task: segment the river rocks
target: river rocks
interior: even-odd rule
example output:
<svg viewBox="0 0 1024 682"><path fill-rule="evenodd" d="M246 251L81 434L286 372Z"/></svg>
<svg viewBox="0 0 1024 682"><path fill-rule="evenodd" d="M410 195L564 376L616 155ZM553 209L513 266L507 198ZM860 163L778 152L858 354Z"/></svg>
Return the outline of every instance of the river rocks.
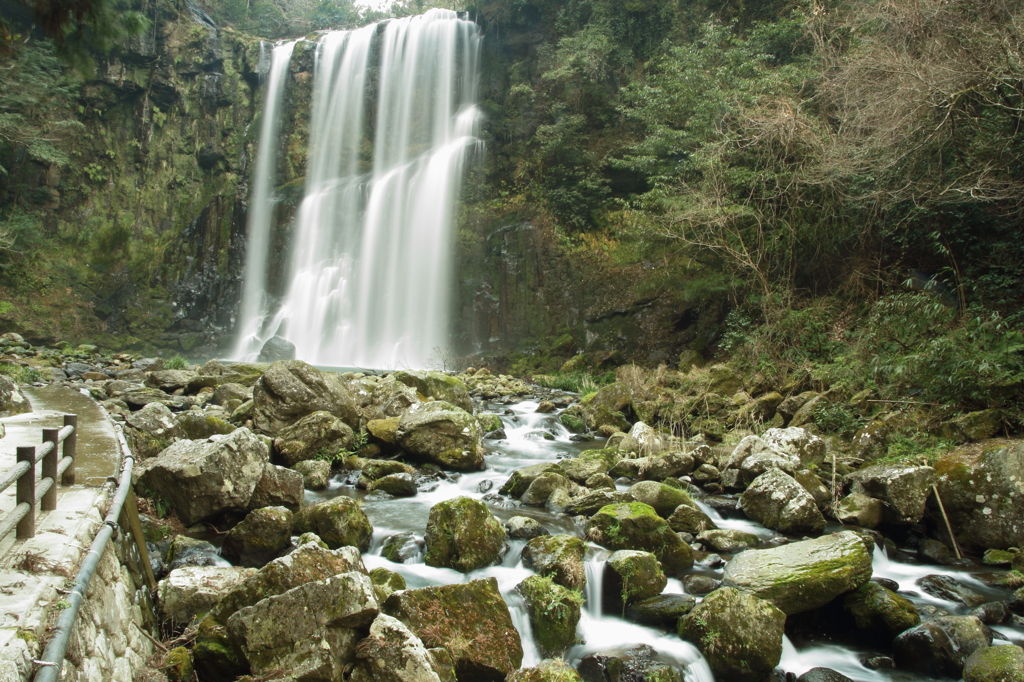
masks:
<svg viewBox="0 0 1024 682"><path fill-rule="evenodd" d="M523 653L519 635L513 624L509 610L501 596L495 578L464 583L395 592L386 600L382 608L383 612L400 620L429 647L446 647L455 660L456 671L459 679L499 682L521 666Z"/></svg>
<svg viewBox="0 0 1024 682"><path fill-rule="evenodd" d="M412 466L396 460L361 459L358 464L360 471L357 487L368 490L372 489L376 481L389 475L405 473L411 475L415 474L415 470Z"/></svg>
<svg viewBox="0 0 1024 682"><path fill-rule="evenodd" d="M176 390L185 388L189 383L193 379L197 376L196 372L189 370L161 370L148 373L145 383L146 386L170 393Z"/></svg>
<svg viewBox="0 0 1024 682"><path fill-rule="evenodd" d="M283 506L294 512L300 508L304 498L303 477L299 472L275 465L268 465L265 469L251 496L248 508L253 509L271 506Z"/></svg>
<svg viewBox="0 0 1024 682"><path fill-rule="evenodd" d="M285 507L267 507L252 511L225 536L222 552L223 556L236 565L256 568L261 567L278 556L290 543L292 520L292 512Z"/></svg>
<svg viewBox="0 0 1024 682"><path fill-rule="evenodd" d="M506 682L584 682L579 674L562 659L552 659L544 660L533 667L523 668L512 673L506 678Z"/></svg>
<svg viewBox="0 0 1024 682"><path fill-rule="evenodd" d="M324 411L340 419L351 427L359 425L357 411L352 397L342 378L333 373L323 372L300 360L288 360L272 363L255 384L253 394L253 421L257 429L274 437L285 427L314 412Z"/></svg>
<svg viewBox="0 0 1024 682"><path fill-rule="evenodd" d="M577 457L564 459L559 462L559 466L564 475L573 481L581 485L585 484L586 480L595 474L606 473L621 459L621 454L616 450L610 449L602 450L588 450L583 452Z"/></svg>
<svg viewBox="0 0 1024 682"><path fill-rule="evenodd" d="M381 491L386 493L395 497L410 497L416 495L418 491L416 483L413 477L410 473L401 472L384 476L376 480L369 489L372 491Z"/></svg>
<svg viewBox="0 0 1024 682"><path fill-rule="evenodd" d="M975 616L941 616L927 621L916 627L905 631L894 640L893 647L897 666L926 675L957 678L961 676L966 661L972 653L991 644L990 631Z"/></svg>
<svg viewBox="0 0 1024 682"><path fill-rule="evenodd" d="M391 594L396 591L403 590L407 587L405 580L400 574L382 567L378 567L370 571L369 576L373 584L378 601L382 603Z"/></svg>
<svg viewBox="0 0 1024 682"><path fill-rule="evenodd" d="M1024 682L1024 650L1019 646L1005 645L980 648L974 651L967 659L964 666L963 675L964 682Z"/></svg>
<svg viewBox="0 0 1024 682"><path fill-rule="evenodd" d="M679 620L678 629L679 636L696 644L706 658L716 678L737 682L758 682L774 669L781 659L785 614L770 603L754 596L728 587L724 587L711 593L687 615Z"/></svg>
<svg viewBox="0 0 1024 682"><path fill-rule="evenodd" d="M943 575L926 575L915 582L925 593L944 600L963 604L969 607L979 606L989 600L986 597L949 576Z"/></svg>
<svg viewBox="0 0 1024 682"><path fill-rule="evenodd" d="M791 477L779 470L770 470L758 476L741 496L741 506L745 514L752 519L771 529L790 534L816 533L824 529L826 522L812 496Z"/></svg>
<svg viewBox="0 0 1024 682"><path fill-rule="evenodd" d="M633 485L628 492L638 502L651 506L659 516L667 518L681 505L695 507L696 505L687 493L677 488L655 481L642 481Z"/></svg>
<svg viewBox="0 0 1024 682"><path fill-rule="evenodd" d="M523 516L512 516L506 523L507 531L510 538L528 540L545 535L549 535L549 531L538 521L529 517Z"/></svg>
<svg viewBox="0 0 1024 682"><path fill-rule="evenodd" d="M791 476L800 468L801 463L798 457L769 448L760 452L754 453L744 459L739 468L740 480L743 485L750 485L756 478L769 471L779 471Z"/></svg>
<svg viewBox="0 0 1024 682"><path fill-rule="evenodd" d="M241 403L252 399L252 389L235 383L226 383L217 386L214 391L212 399L212 403L216 405L225 405L231 400L237 400Z"/></svg>
<svg viewBox="0 0 1024 682"><path fill-rule="evenodd" d="M587 527L587 538L612 550L627 549L650 551L657 556L667 574L674 576L693 566L693 550L674 533L666 521L658 516L653 508L648 505L634 502L630 503L608 505L596 513L589 521Z"/></svg>
<svg viewBox="0 0 1024 682"><path fill-rule="evenodd" d="M506 549L504 528L482 502L466 497L457 497L437 504L430 509L425 536L426 548L425 563L430 566L453 568L464 573L499 562Z"/></svg>
<svg viewBox="0 0 1024 682"><path fill-rule="evenodd" d="M534 479L521 497L521 502L525 505L542 506L547 502L549 497L557 490L568 491L570 487L570 481L564 476L556 472L548 472L542 474Z"/></svg>
<svg viewBox="0 0 1024 682"><path fill-rule="evenodd" d="M910 601L874 581L868 581L855 590L847 594L843 599L843 608L852 618L855 626L864 636L881 639L888 643L893 638L908 629L919 625L921 620L916 608Z"/></svg>
<svg viewBox="0 0 1024 682"><path fill-rule="evenodd" d="M381 555L390 561L397 563L405 563L418 557L423 547L423 539L411 532L405 532L390 536L385 540L382 546Z"/></svg>
<svg viewBox="0 0 1024 682"><path fill-rule="evenodd" d="M413 406L422 402L415 389L395 379L393 375L381 379L375 386L371 395L371 403L378 408L383 416L389 418L399 418Z"/></svg>
<svg viewBox="0 0 1024 682"><path fill-rule="evenodd" d="M882 521L884 517L884 505L881 501L859 493L852 493L840 500L835 511L836 519L845 524L856 525L871 529L876 528Z"/></svg>
<svg viewBox="0 0 1024 682"><path fill-rule="evenodd" d="M879 500L885 503L884 523L896 524L920 522L924 515L926 502L932 485L935 480L935 470L930 467L911 467L896 465L876 465L863 468L845 477L849 483L851 492L860 493Z"/></svg>
<svg viewBox="0 0 1024 682"><path fill-rule="evenodd" d="M522 559L525 567L533 569L543 576L551 577L555 582L573 590L582 591L586 584L586 573L583 560L587 548L582 540L574 536L565 534L539 536L531 539L523 550Z"/></svg>
<svg viewBox="0 0 1024 682"><path fill-rule="evenodd" d="M362 669L368 681L377 682L441 682L434 669L431 654L423 644L403 622L385 614L381 614L371 623L369 636L359 642L355 650L356 656L362 663ZM354 673L352 679L359 679Z"/></svg>
<svg viewBox="0 0 1024 682"><path fill-rule="evenodd" d="M546 658L560 656L570 647L576 643L576 628L580 618L583 599L581 594L556 583L549 578L534 575L521 582L516 588L525 600L535 642L541 655Z"/></svg>
<svg viewBox="0 0 1024 682"><path fill-rule="evenodd" d="M698 464L692 454L681 452L670 452L660 456L651 457L639 471L639 477L643 480L661 481L671 477L678 477L690 474Z"/></svg>
<svg viewBox="0 0 1024 682"><path fill-rule="evenodd" d="M981 547L1002 549L1024 546L1024 442L1018 442L1008 447L964 448L943 455L936 464L939 491L957 538L964 543Z"/></svg>
<svg viewBox="0 0 1024 682"><path fill-rule="evenodd" d="M161 403L154 402L135 412L128 412L125 416L124 435L131 451L140 460L154 457L169 446L174 440L182 438L184 434L171 410Z"/></svg>
<svg viewBox="0 0 1024 682"><path fill-rule="evenodd" d="M328 486L331 473L331 463L324 460L305 460L294 465L294 470L302 476L303 488L311 490L318 490L326 488Z"/></svg>
<svg viewBox="0 0 1024 682"><path fill-rule="evenodd" d="M667 579L662 571L654 554L648 552L632 550L620 550L611 554L605 564L603 580L603 602L605 609L612 613L621 614L626 606L634 602L650 598L660 594L667 584Z"/></svg>
<svg viewBox="0 0 1024 682"><path fill-rule="evenodd" d="M472 414L473 406L467 389L464 383L458 379L440 372L430 371L398 371L393 374L394 379L414 389L423 396L448 403L465 411Z"/></svg>
<svg viewBox="0 0 1024 682"><path fill-rule="evenodd" d="M296 346L292 343L282 337L275 335L266 341L263 345L257 358L257 362L264 363L271 363L284 360L291 360L295 358L296 350Z"/></svg>
<svg viewBox="0 0 1024 682"><path fill-rule="evenodd" d="M778 451L799 458L803 467L817 466L824 460L826 449L825 441L801 428L791 427L789 428L772 428L765 431L761 437L765 444Z"/></svg>
<svg viewBox="0 0 1024 682"><path fill-rule="evenodd" d="M372 532L372 527L364 511L354 499L348 497L341 496L315 503L304 508L294 515L292 523L293 532L297 533L314 532L332 549L348 546L356 547L363 551L368 550Z"/></svg>
<svg viewBox="0 0 1024 682"><path fill-rule="evenodd" d="M667 520L672 530L697 535L705 531L717 529L717 525L701 510L695 506L683 505L679 505L672 513Z"/></svg>
<svg viewBox="0 0 1024 682"><path fill-rule="evenodd" d="M482 469L484 460L479 423L466 411L443 401L437 401L413 407L402 417L395 435L399 446L410 455L417 456L445 467L461 471L473 471Z"/></svg>
<svg viewBox="0 0 1024 682"><path fill-rule="evenodd" d="M595 490L573 499L563 510L568 516L591 516L604 507L610 504L624 503L634 500L628 491L621 491Z"/></svg>
<svg viewBox="0 0 1024 682"><path fill-rule="evenodd" d="M743 438L735 447L730 454L721 464L721 469L725 470L730 469L739 469L745 459L753 455L768 452L775 452L762 439L754 435L748 435Z"/></svg>
<svg viewBox="0 0 1024 682"><path fill-rule="evenodd" d="M871 558L862 539L853 532L847 531L764 550L748 550L738 555L727 564L723 579L723 584L755 595L771 602L789 616L823 606L839 595L856 589L871 577Z"/></svg>
<svg viewBox="0 0 1024 682"><path fill-rule="evenodd" d="M631 603L625 610L626 618L636 623L658 627L674 627L680 618L690 612L696 604L696 598L689 594L664 594Z"/></svg>
<svg viewBox="0 0 1024 682"><path fill-rule="evenodd" d="M290 467L299 462L312 459L333 457L342 451L352 448L354 441L354 432L345 422L326 411L317 411L303 417L298 421L279 430L274 440L274 452Z"/></svg>
<svg viewBox="0 0 1024 682"><path fill-rule="evenodd" d="M499 490L500 494L507 495L518 498L528 489L530 484L539 476L550 471L560 471L557 463L541 463L518 469L513 471L509 478L502 486Z"/></svg>
<svg viewBox="0 0 1024 682"><path fill-rule="evenodd" d="M578 405L588 428L595 431L602 426L611 426L621 431L629 430L630 424L624 413L631 406L632 396L628 388L620 383L615 383L599 389L597 393L582 399Z"/></svg>
<svg viewBox="0 0 1024 682"><path fill-rule="evenodd" d="M379 611L372 584L368 576L359 572L348 572L319 581L312 581L239 610L229 618L227 627L230 637L240 646L253 672L257 675L274 670L286 670L297 679L310 679L343 682L345 665L354 659L354 647L359 638L357 629L367 626L376 618Z"/></svg>
<svg viewBox="0 0 1024 682"><path fill-rule="evenodd" d="M177 441L158 456L142 462L136 470L135 479L143 496L155 495L166 502L186 527L229 510L247 510L252 495L268 464L269 454L267 446L244 427L215 441Z"/></svg>
<svg viewBox="0 0 1024 682"><path fill-rule="evenodd" d="M640 420L632 425L627 435L619 445L619 449L625 452L632 452L644 457L659 454L664 448L664 439L658 431Z"/></svg>
<svg viewBox="0 0 1024 682"><path fill-rule="evenodd" d="M717 552L732 554L743 551L760 543L760 538L753 534L734 529L717 529L702 532L697 536L697 540L713 550Z"/></svg>
<svg viewBox="0 0 1024 682"><path fill-rule="evenodd" d="M218 566L208 566L200 567L188 566L173 570L158 583L158 602L160 619L169 623L173 626L187 624L200 614L205 614L226 594L247 578L256 572L253 568Z"/></svg>
<svg viewBox="0 0 1024 682"><path fill-rule="evenodd" d="M204 440L215 435L225 435L234 431L237 427L224 420L198 409L190 409L177 415L176 420L184 438L194 440Z"/></svg>

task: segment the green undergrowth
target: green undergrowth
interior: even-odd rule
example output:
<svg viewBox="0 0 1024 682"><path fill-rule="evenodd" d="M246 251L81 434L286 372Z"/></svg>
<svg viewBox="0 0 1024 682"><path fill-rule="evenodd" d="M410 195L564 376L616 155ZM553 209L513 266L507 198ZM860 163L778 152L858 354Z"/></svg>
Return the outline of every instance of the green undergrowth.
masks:
<svg viewBox="0 0 1024 682"><path fill-rule="evenodd" d="M569 372L534 376L533 381L543 387L572 392L585 396L596 392L602 386L611 384L615 382L615 373L595 374L587 372Z"/></svg>

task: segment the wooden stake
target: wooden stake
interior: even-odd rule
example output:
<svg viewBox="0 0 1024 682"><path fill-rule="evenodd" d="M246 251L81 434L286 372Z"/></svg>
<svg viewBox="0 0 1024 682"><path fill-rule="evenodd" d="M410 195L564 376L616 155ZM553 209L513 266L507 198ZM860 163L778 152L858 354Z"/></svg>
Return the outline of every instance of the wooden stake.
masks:
<svg viewBox="0 0 1024 682"><path fill-rule="evenodd" d="M935 496L942 516L944 521L956 555L957 560L963 559L961 553L943 504L936 484L932 484L932 489Z"/></svg>

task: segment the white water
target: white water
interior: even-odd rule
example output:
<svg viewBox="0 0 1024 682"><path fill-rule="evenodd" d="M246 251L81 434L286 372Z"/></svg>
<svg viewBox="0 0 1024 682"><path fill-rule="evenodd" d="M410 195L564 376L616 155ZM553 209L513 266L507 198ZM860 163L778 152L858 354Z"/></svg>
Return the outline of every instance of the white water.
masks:
<svg viewBox="0 0 1024 682"><path fill-rule="evenodd" d="M432 354L448 346L451 284L452 210L459 193L467 154L479 144L476 134L479 114L475 105L480 35L476 25L447 10L434 9L421 16L405 18L353 31L327 33L318 44L305 193L297 215L286 298L277 311L260 310L253 318L243 314L236 357L253 360L267 339L278 333L296 345L297 357L316 364L383 368L426 367ZM376 105L367 121L369 91L376 93Z"/></svg>
<svg viewBox="0 0 1024 682"><path fill-rule="evenodd" d="M241 306L238 320L239 340L236 355L245 354L248 347L258 343L259 323L267 314L269 304L266 293L272 219L276 201L272 194L275 182L280 130L280 112L289 64L296 42L281 43L274 48L270 61L266 95L262 114L258 154L252 178L252 193L248 212L246 261ZM261 42L259 67L262 75L266 59L265 44Z"/></svg>

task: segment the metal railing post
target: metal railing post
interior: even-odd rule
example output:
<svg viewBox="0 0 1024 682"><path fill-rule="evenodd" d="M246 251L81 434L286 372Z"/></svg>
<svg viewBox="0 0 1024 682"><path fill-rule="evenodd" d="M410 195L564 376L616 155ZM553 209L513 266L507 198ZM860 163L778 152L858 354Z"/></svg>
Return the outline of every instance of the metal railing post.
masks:
<svg viewBox="0 0 1024 682"><path fill-rule="evenodd" d="M75 428L70 435L66 438L63 444L63 456L72 458L72 462L64 472L60 482L62 486L75 485L75 470L76 466L75 459L77 455L77 427L78 415L74 414L66 414L63 421L64 426L71 426Z"/></svg>
<svg viewBox="0 0 1024 682"><path fill-rule="evenodd" d="M36 450L35 446L22 446L17 448L17 462L28 461L29 469L17 480L16 495L16 504L26 503L30 506L27 515L17 524L16 539L27 539L35 536L35 505L36 487L35 456Z"/></svg>
<svg viewBox="0 0 1024 682"><path fill-rule="evenodd" d="M41 511L54 511L57 507L58 468L59 454L59 446L58 441L60 428L43 428L43 443L52 442L53 446L48 454L42 457L41 479L51 478L53 483L41 499Z"/></svg>

